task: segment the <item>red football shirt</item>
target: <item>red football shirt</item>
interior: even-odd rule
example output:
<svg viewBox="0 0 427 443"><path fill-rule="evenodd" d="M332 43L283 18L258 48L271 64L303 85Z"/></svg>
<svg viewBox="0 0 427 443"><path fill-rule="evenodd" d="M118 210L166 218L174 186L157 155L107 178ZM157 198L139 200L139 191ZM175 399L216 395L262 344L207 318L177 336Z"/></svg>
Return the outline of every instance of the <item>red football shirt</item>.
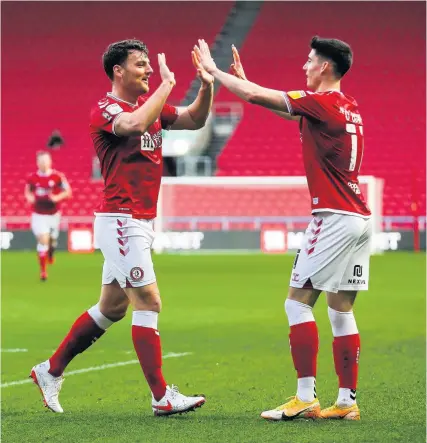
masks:
<svg viewBox="0 0 427 443"><path fill-rule="evenodd" d="M316 93L305 91L292 91L284 94L290 113L301 116L300 127L303 151L303 156L308 185L312 201L312 213L324 211L353 214L368 218L371 213L367 206L359 186L358 176L363 156L364 145L363 126L357 103L353 98L338 91L331 91Z"/></svg>
<svg viewBox="0 0 427 443"><path fill-rule="evenodd" d="M91 111L90 134L100 163L101 171L104 181L104 195L98 213L114 213L131 214L134 218L150 219L156 217L158 196L161 182L163 164L162 153L162 129L168 129L174 122L178 116L176 108L166 104L163 108L160 116L147 130L142 136L129 136L125 137L114 135L114 120L123 112L132 112L144 104L147 99L140 96L136 105L121 100L108 93Z"/></svg>
<svg viewBox="0 0 427 443"><path fill-rule="evenodd" d="M57 213L60 207L60 203L53 202L50 198L51 195L59 194L68 186L66 181L64 175L57 171L51 169L51 172L47 174L37 171L28 178L27 183L31 192L33 192L35 197L35 202L33 205L33 212L45 215L51 215Z"/></svg>

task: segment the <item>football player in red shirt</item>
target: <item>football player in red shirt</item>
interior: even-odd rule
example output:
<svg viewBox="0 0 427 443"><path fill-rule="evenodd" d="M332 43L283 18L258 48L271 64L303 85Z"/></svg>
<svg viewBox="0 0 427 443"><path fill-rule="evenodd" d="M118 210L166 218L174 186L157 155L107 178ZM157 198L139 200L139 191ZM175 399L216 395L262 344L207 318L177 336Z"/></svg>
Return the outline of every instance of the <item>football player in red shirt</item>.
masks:
<svg viewBox="0 0 427 443"><path fill-rule="evenodd" d="M145 98L153 71L145 44L137 40L126 40L111 44L103 56L104 69L112 84L112 90L103 97L91 111L90 133L100 164L105 186L102 201L95 215L94 235L105 259L103 269L100 302L81 315L75 322L68 334L50 359L32 368L31 377L40 388L46 406L55 412L63 412L58 397L62 382L64 369L75 356L82 352L103 335L108 327L125 317L129 305L133 307L132 328L132 339L143 372L152 392L152 409L155 415L167 415L189 411L203 405L206 399L202 396L186 396L180 393L176 387L167 385L162 374L162 356L158 324L158 315L161 309L161 301L151 256L151 248L154 238L153 221L156 216L157 203L162 173L162 129L181 130L194 130L203 127L211 109L213 97L213 77L202 68L192 52L192 58L202 85L194 102L187 107L178 108L165 104L175 84L175 76L168 68L164 54L158 54L159 72L162 82L149 98Z"/></svg>
<svg viewBox="0 0 427 443"><path fill-rule="evenodd" d="M247 80L236 48L232 48L234 57L233 75L220 71L212 59L208 45L202 39L194 50L203 67L228 89L247 102L268 108L285 119L298 121L301 134L304 164L311 198L313 219L307 228L301 249L295 258L285 310L289 320L291 353L298 378L297 393L290 401L273 410L262 412L261 417L272 420L286 420L298 418L332 418L360 420L360 412L356 402L356 391L360 345L360 338L353 311L357 290L368 290L370 247L372 232L371 215L359 187L358 175L363 155L363 126L357 103L354 98L341 92L341 80L353 64L351 46L339 40L316 37L311 40L311 49L304 67L309 91L283 91L264 88ZM312 309L322 291L326 293L329 317L334 337L333 348L335 367L339 383L338 399L333 406L322 410L316 395L315 380L317 368L318 333Z"/></svg>
<svg viewBox="0 0 427 443"><path fill-rule="evenodd" d="M65 199L70 198L72 193L71 188L63 174L52 169L52 159L48 152L41 151L37 153L37 164L38 170L28 178L24 193L27 202L32 205L31 228L37 240L37 251L40 268L40 279L45 282L48 276L47 271L47 263L53 264L54 260L54 252L58 242L60 220L61 216L60 209L60 203Z"/></svg>

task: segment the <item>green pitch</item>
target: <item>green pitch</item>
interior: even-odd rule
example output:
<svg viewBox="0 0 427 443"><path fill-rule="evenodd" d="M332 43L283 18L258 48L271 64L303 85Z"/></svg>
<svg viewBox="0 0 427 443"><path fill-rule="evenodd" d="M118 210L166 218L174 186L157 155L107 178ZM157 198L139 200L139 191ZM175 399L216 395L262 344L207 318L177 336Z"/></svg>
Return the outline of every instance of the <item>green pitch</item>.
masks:
<svg viewBox="0 0 427 443"><path fill-rule="evenodd" d="M149 392L138 363L66 376L60 398L65 414L58 415L44 409L37 389L32 383L2 387L2 442L13 443L52 441L67 442L281 442L297 443L336 442L425 442L425 312L425 255L394 253L372 258L371 291L359 295L355 310L362 341L358 397L362 418L360 422L327 422L323 421L267 422L259 417L260 411L275 407L295 393L296 383L288 345L287 326L283 305L293 258L289 256L154 256L163 302L163 309L159 323L164 353L192 353L164 360L164 372L167 381L178 385L183 393L206 393L206 405L194 413L166 418L154 418L151 411ZM79 255L59 254L46 283L40 283L34 253L4 252L2 259L2 384L25 380L33 365L47 359L68 330L75 318L98 300L102 255ZM130 332L131 312L122 322L113 326L101 340L70 364L68 371L135 360ZM331 349L332 337L324 297L314 309L320 332L320 348L317 390L322 407L330 406L336 398L337 388ZM28 352L6 352L14 349Z"/></svg>

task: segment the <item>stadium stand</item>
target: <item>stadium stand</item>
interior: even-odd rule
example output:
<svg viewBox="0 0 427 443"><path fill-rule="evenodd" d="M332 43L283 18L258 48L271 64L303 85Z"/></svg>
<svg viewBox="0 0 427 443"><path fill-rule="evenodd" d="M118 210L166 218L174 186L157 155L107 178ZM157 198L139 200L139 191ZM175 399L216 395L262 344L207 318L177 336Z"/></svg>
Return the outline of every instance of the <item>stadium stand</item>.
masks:
<svg viewBox="0 0 427 443"><path fill-rule="evenodd" d="M110 86L103 75L100 56L108 42L130 37L142 38L147 44L156 70L156 52L164 52L178 82L170 99L177 104L184 95L194 75L189 52L199 36L211 42L220 30L231 7L228 2L175 2L127 3L130 7L121 10L120 21L115 20L117 10L113 3L104 2L102 15L90 2L56 3L9 2L3 5L4 12L12 19L3 23L2 77L2 216L29 215L22 193L25 179L35 168L35 152L44 147L53 129L59 128L66 142L64 149L52 152L55 167L66 174L74 190L74 199L64 205L64 215L91 215L99 199L103 183L90 181L93 151L87 130L89 109ZM350 42L355 52L355 64L344 84L345 91L357 98L364 118L365 132L365 155L361 173L385 178L385 215L411 215L411 200L415 193L420 214L425 212L425 17L414 8L406 8L404 3L266 2L240 52L248 77L263 85L274 88L304 89L305 83L302 68L309 50L308 44L313 34L338 37ZM219 158L217 175L304 175L298 129L295 123L285 122L264 109L245 104L243 118ZM187 213L208 211L202 194L187 196ZM276 212L281 210L273 198L261 208L249 208L249 212ZM236 101L235 97L222 88L215 101ZM258 200L246 199L245 204L257 204ZM387 24L381 20L386 12L388 17ZM352 14L351 27L345 18ZM199 20L202 15L209 20Z"/></svg>

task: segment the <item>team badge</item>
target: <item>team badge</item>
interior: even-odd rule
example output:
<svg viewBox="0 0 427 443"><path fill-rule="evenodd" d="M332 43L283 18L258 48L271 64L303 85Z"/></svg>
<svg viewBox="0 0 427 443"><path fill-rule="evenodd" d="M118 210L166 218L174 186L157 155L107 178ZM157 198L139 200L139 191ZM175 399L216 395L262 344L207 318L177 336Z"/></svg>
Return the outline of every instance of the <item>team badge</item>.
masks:
<svg viewBox="0 0 427 443"><path fill-rule="evenodd" d="M143 279L144 275L142 268L138 267L133 267L130 272L130 276L133 281L140 281Z"/></svg>

